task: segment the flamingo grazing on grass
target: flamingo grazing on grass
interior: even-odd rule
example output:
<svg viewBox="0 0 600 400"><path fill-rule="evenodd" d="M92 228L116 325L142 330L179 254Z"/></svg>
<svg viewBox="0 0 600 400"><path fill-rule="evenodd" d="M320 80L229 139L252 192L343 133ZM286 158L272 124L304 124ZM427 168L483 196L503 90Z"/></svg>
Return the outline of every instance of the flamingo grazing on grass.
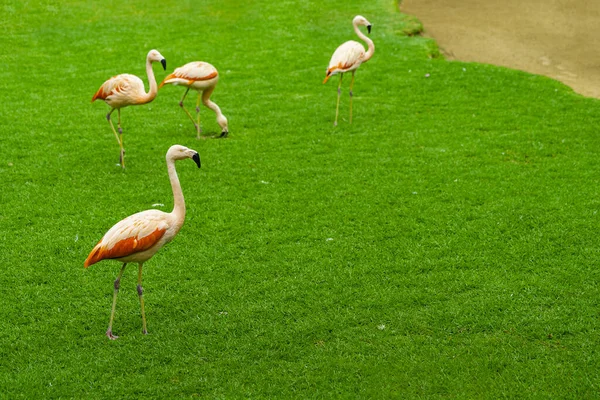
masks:
<svg viewBox="0 0 600 400"><path fill-rule="evenodd" d="M113 77L103 83L92 99L93 102L98 99L103 100L112 108L106 117L115 135L120 147L120 165L125 169L124 158L124 152L121 123L120 109L130 105L140 105L148 103L154 100L158 89L152 67L152 62L160 62L166 71L166 59L156 50L151 50L146 57L146 68L150 89L148 93L145 92L144 84L142 80L136 76L129 74L121 74ZM111 120L111 115L115 109L118 111L118 136Z"/></svg>
<svg viewBox="0 0 600 400"><path fill-rule="evenodd" d="M197 131L197 138L200 138L201 129L200 126L200 101L202 100L203 104L215 112L217 121L223 131L219 137L224 138L228 136L228 123L227 119L222 113L218 105L209 99L215 88L219 78L218 72L214 66L208 63L199 61L195 61L178 68L161 82L159 88L166 84L180 85L188 88L185 93L179 104L186 113L195 126ZM184 106L184 100L191 88L198 92L198 96L196 104L196 111L197 121L195 121L190 113Z"/></svg>
<svg viewBox="0 0 600 400"><path fill-rule="evenodd" d="M114 283L114 290L112 308L108 329L105 334L112 340L119 338L112 331L112 326L121 278L128 262L137 262L139 266L137 289L140 301L143 326L142 333L147 334L146 321L144 307L142 281L142 265L167 243L175 237L184 223L186 209L183 195L175 167L175 161L190 158L194 160L200 169L201 164L199 154L193 150L179 145L175 145L170 147L166 155L168 173L172 188L174 199L174 207L172 212L168 213L158 210L146 210L127 217L116 224L107 232L90 253L84 263L86 268L102 260L111 259L124 263Z"/></svg>
<svg viewBox="0 0 600 400"><path fill-rule="evenodd" d="M349 91L350 99L350 114L349 123L352 123L352 103L353 93L352 89L354 84L355 72L361 64L367 61L373 56L374 50L374 42L366 36L359 30L358 25L362 25L366 26L369 34L371 30L371 23L360 15L353 18L353 26L355 31L359 38L366 42L369 49L365 52L363 45L355 41L348 41L339 46L333 54L326 72L326 77L322 83L326 83L331 76L340 73L340 78L338 88L338 95L336 109L336 114L334 126L337 126L338 115L341 91L342 78L345 72L352 72L352 78Z"/></svg>

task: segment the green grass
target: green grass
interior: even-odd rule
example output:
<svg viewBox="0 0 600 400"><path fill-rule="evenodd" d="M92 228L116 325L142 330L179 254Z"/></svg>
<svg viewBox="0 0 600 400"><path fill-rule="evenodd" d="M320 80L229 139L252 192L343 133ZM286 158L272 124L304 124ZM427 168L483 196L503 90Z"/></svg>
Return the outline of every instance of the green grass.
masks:
<svg viewBox="0 0 600 400"><path fill-rule="evenodd" d="M491 66L443 61L432 40L409 35L419 23L397 11L392 1L271 2L213 1L106 1L102 6L83 1L9 2L2 4L0 68L0 180L0 398L204 397L209 398L593 398L599 391L599 254L597 232L600 205L598 161L600 105L547 78ZM161 202L169 212L173 201L163 159L168 146L177 143L199 150L204 165L199 171L191 161L177 163L189 214L179 236L145 265L144 284L149 336L142 336L134 264L124 273L114 328L120 339L114 343L105 338L114 281L120 264L106 261L85 270L82 261L107 229L123 217ZM122 109L127 171L117 166L118 146L104 117L109 107L89 100L106 78L125 71L144 77L144 56L153 47L167 57L168 72L153 68L159 80L175 67L196 59L213 63L222 74L213 98L229 119L230 139L196 141L193 126L177 105L184 89L166 86L150 105ZM339 127L333 128L337 80L321 85L331 53L345 40L355 39L349 22L358 13L372 21L376 55L356 73L353 125L347 123L348 102L346 80ZM202 108L202 124L207 135L221 133L213 114Z"/></svg>

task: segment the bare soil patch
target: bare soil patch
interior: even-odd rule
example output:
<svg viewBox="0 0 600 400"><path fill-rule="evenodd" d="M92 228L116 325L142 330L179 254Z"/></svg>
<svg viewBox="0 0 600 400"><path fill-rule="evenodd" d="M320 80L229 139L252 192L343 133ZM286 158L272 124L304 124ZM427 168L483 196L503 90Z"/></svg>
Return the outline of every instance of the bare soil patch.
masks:
<svg viewBox="0 0 600 400"><path fill-rule="evenodd" d="M403 0L400 6L402 12L416 16L424 25L425 34L435 39L446 58L493 64L522 70L551 77L568 85L580 94L600 98L600 2L595 0L474 0L448 1L444 0Z"/></svg>

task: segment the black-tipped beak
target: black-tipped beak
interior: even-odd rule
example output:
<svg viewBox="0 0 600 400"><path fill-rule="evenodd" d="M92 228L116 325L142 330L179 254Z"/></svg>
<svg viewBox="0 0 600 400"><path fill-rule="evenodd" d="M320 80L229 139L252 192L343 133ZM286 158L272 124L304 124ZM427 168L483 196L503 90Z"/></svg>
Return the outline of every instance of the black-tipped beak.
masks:
<svg viewBox="0 0 600 400"><path fill-rule="evenodd" d="M372 25L367 25L367 30L370 35Z"/></svg>
<svg viewBox="0 0 600 400"><path fill-rule="evenodd" d="M164 70L166 70L166 59L163 59L160 61L162 65Z"/></svg>
<svg viewBox="0 0 600 400"><path fill-rule="evenodd" d="M199 153L195 153L192 158L195 163L196 163L199 169L201 167L201 163Z"/></svg>

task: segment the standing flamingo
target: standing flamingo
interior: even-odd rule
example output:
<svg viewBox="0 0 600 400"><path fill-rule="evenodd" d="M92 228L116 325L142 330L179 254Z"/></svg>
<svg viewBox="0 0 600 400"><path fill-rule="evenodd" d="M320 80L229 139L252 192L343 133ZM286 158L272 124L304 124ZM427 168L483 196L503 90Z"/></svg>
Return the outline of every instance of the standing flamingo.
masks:
<svg viewBox="0 0 600 400"><path fill-rule="evenodd" d="M129 74L121 74L113 77L103 83L92 99L93 102L98 99L103 100L112 108L106 117L115 135L120 147L120 165L125 169L124 158L124 153L120 112L121 108L131 105L140 105L148 103L154 100L158 89L152 67L152 62L160 62L166 71L166 59L156 50L151 50L146 57L146 68L150 89L148 93L145 92L144 84L142 80L136 76ZM111 115L115 109L118 110L118 136L111 120Z"/></svg>
<svg viewBox="0 0 600 400"><path fill-rule="evenodd" d="M209 99L215 88L219 78L218 72L214 66L208 63L199 61L195 61L178 68L161 82L159 88L166 84L180 85L188 87L182 99L179 103L180 106L186 113L195 126L197 131L197 137L199 140L201 131L200 124L200 100L202 99L203 104L215 112L217 121L223 131L219 137L224 138L228 136L228 123L227 119L222 113L218 105ZM196 106L197 123L193 118L189 111L184 106L184 100L191 88L198 92Z"/></svg>
<svg viewBox="0 0 600 400"><path fill-rule="evenodd" d="M339 46L333 54L326 72L326 77L322 83L326 83L331 76L340 73L340 79L338 87L338 95L336 109L336 114L334 126L337 126L338 115L341 91L342 78L344 72L352 71L352 77L349 94L350 96L350 114L349 123L352 123L352 105L354 77L355 72L363 62L367 61L373 56L374 50L374 42L366 36L359 30L358 25L365 25L369 34L371 30L371 23L360 15L353 18L353 24L354 30L359 37L368 44L368 50L365 52L363 45L355 41L348 41Z"/></svg>
<svg viewBox="0 0 600 400"><path fill-rule="evenodd" d="M121 269L114 283L114 290L112 308L108 329L105 334L112 340L119 338L112 333L112 327L120 281L126 266L130 262L135 262L139 264L137 289L140 301L143 326L143 333L147 335L146 321L144 307L142 281L142 271L143 263L150 259L156 252L175 237L184 223L186 209L183 195L175 167L175 161L190 158L194 160L200 169L200 155L194 150L178 145L172 145L166 155L168 173L172 188L174 199L174 205L172 213L166 213L159 210L148 210L134 214L120 221L109 230L90 253L84 263L86 268L102 260L111 259L123 262Z"/></svg>

